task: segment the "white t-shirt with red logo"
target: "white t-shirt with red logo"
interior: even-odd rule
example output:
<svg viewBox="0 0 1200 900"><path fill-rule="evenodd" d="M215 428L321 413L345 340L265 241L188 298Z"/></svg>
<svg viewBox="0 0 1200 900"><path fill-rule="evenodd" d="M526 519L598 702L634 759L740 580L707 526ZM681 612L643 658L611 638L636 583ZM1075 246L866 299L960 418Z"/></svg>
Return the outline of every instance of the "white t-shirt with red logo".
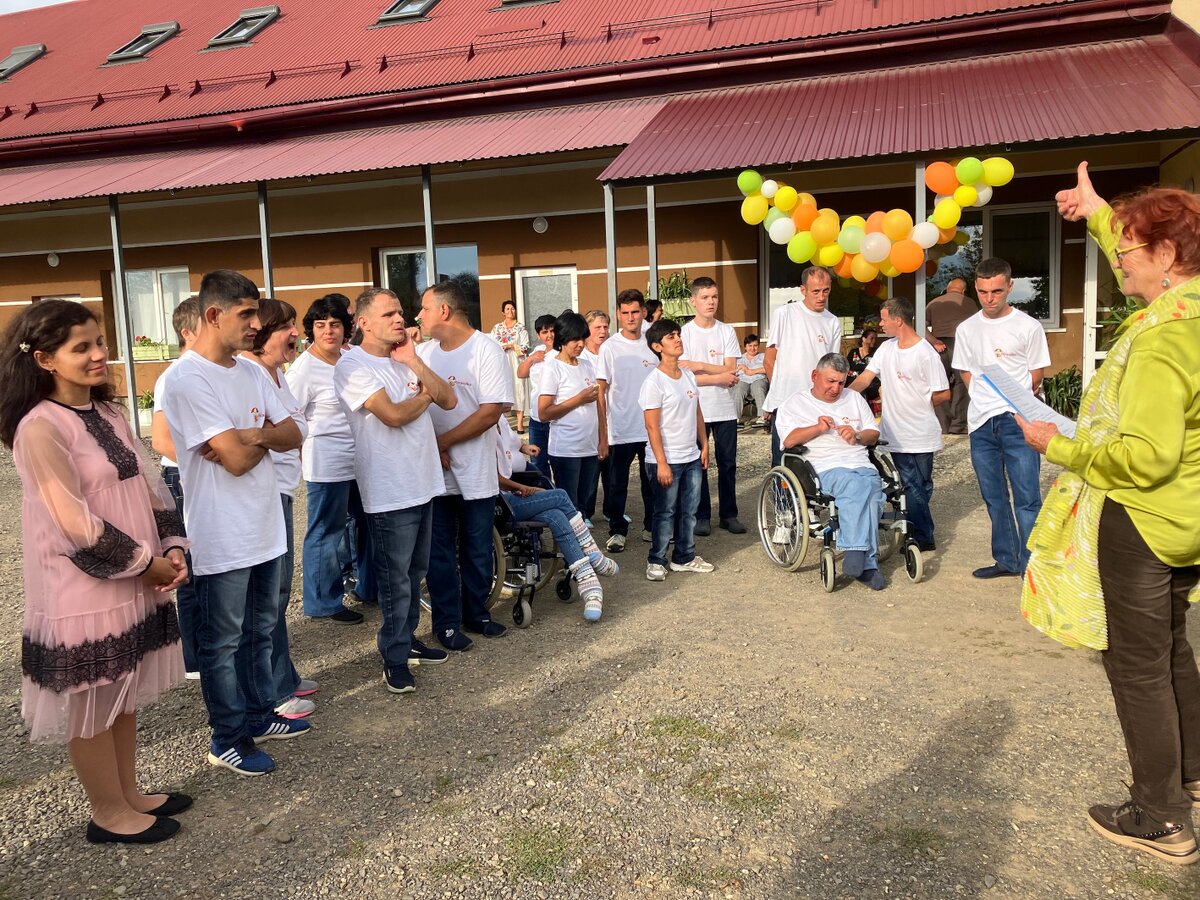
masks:
<svg viewBox="0 0 1200 900"><path fill-rule="evenodd" d="M931 404L932 393L950 388L940 357L928 341L918 340L914 346L902 349L894 338L879 345L867 365L867 370L880 376L882 390L883 406L880 426L881 438L889 452L914 453L936 452L944 447L940 424Z"/></svg>
<svg viewBox="0 0 1200 900"><path fill-rule="evenodd" d="M522 443L520 436L516 434L508 423L506 417L502 416L499 420L496 427L496 456L498 472L503 477L511 479L514 473L522 473L528 470L528 460L520 450Z"/></svg>
<svg viewBox="0 0 1200 900"><path fill-rule="evenodd" d="M699 388L693 373L683 369L678 379L672 378L656 367L646 379L640 390L639 403L642 410L660 409L660 429L663 446L669 464L678 465L698 459L700 455L697 427L697 412L699 408ZM645 452L648 465L657 463L652 447L647 439Z"/></svg>
<svg viewBox="0 0 1200 900"><path fill-rule="evenodd" d="M857 431L876 429L876 422L869 406L859 393L845 389L836 401L831 403L815 398L810 389L792 395L778 408L778 431L782 440L795 429L815 425L823 415L833 419L836 428L847 424ZM804 445L807 449L806 458L818 474L835 468L864 469L875 469L869 458L866 446L848 443L834 429L817 436Z"/></svg>
<svg viewBox="0 0 1200 900"><path fill-rule="evenodd" d="M387 357L376 357L358 347L352 347L340 357L334 371L334 385L351 427L355 442L355 476L366 513L383 513L419 506L446 492L433 424L429 415L425 414L402 426L390 427L366 409L365 403L381 389L394 404L416 397L420 389L419 381L410 368ZM401 460L402 470L396 467Z"/></svg>
<svg viewBox="0 0 1200 900"><path fill-rule="evenodd" d="M194 574L209 575L250 567L282 556L286 549L286 533L272 456L267 453L251 471L235 477L219 464L204 459L199 448L212 437L233 429L261 428L266 420L282 422L291 416L261 365L238 356L231 367L220 366L191 351L176 361L162 405L176 450L184 493L184 519L191 546Z"/></svg>
<svg viewBox="0 0 1200 900"><path fill-rule="evenodd" d="M512 372L505 353L496 342L476 330L462 345L451 351L444 350L439 342L428 342L418 345L418 353L433 372L449 383L455 392L457 403L452 410L443 410L435 404L428 408L435 432L439 436L451 430L485 404L499 403L506 410L514 404L514 385ZM472 439L455 445L449 450L451 469L444 472L445 494L460 494L466 500L484 499L499 494L495 454L496 431L492 427Z"/></svg>
<svg viewBox="0 0 1200 900"><path fill-rule="evenodd" d="M1048 367L1051 361L1045 332L1040 323L1019 309L1011 308L1010 313L997 319L987 318L981 310L958 326L952 362L953 369L969 372L972 376L969 388L968 429L973 432L994 416L1014 411L1009 405L980 375L984 366L998 365L1024 388L1032 392L1031 370Z"/></svg>
<svg viewBox="0 0 1200 900"><path fill-rule="evenodd" d="M306 481L316 483L333 483L354 479L354 441L344 410L337 398L333 383L334 365L330 365L311 352L306 351L291 365L285 376L293 395L301 405L309 427L301 453L303 476Z"/></svg>
<svg viewBox="0 0 1200 900"><path fill-rule="evenodd" d="M301 450L299 448L291 451L283 452L270 451L275 468L277 485L281 494L292 498L302 478ZM299 428L303 436L307 436L308 426L301 406L290 390L286 380L280 373L280 384L275 384L273 379L267 374L269 382Z"/></svg>
<svg viewBox="0 0 1200 900"><path fill-rule="evenodd" d="M596 403L587 403L576 407L561 417L550 422L549 453L553 456L574 458L596 456L598 451L598 430L599 422ZM596 384L595 372L590 362L580 357L574 367L565 362L561 354L544 365L540 380L539 395L533 400L536 404L541 396L551 396L554 403L562 403Z"/></svg>
<svg viewBox="0 0 1200 900"><path fill-rule="evenodd" d="M681 335L684 351L681 359L723 366L727 357L737 358L740 354L736 333L732 327L716 320L711 328L702 328L692 319L681 328ZM704 385L699 387L702 410L706 424L737 419L733 386Z"/></svg>
<svg viewBox="0 0 1200 900"><path fill-rule="evenodd" d="M610 444L645 442L647 437L644 419L639 401L640 390L650 373L657 368L659 361L644 339L630 340L619 332L602 343L600 350L600 364L596 372L597 378L607 383L606 395L608 439Z"/></svg>
<svg viewBox="0 0 1200 900"><path fill-rule="evenodd" d="M540 394L540 379L546 363L558 355L558 350L552 349L538 348L544 350L544 356L543 361L535 363L530 367L528 375L529 387L529 395L531 399L529 414L534 421L541 421L537 411L537 398Z"/></svg>
<svg viewBox="0 0 1200 900"><path fill-rule="evenodd" d="M812 387L812 372L820 358L829 352L840 352L842 328L839 319L827 310L817 313L812 312L801 302L794 302L779 308L773 318L767 346L777 348L777 355L764 410L768 412L778 409L793 394L810 391Z"/></svg>

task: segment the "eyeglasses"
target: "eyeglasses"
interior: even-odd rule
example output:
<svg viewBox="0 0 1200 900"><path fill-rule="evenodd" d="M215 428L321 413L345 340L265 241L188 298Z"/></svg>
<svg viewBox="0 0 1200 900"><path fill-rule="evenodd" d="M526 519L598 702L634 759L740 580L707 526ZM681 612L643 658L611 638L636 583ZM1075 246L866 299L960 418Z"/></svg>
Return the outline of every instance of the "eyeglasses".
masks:
<svg viewBox="0 0 1200 900"><path fill-rule="evenodd" d="M1143 243L1134 245L1126 248L1115 250L1112 256L1117 266L1122 266L1125 255L1135 250L1149 246L1150 242Z"/></svg>

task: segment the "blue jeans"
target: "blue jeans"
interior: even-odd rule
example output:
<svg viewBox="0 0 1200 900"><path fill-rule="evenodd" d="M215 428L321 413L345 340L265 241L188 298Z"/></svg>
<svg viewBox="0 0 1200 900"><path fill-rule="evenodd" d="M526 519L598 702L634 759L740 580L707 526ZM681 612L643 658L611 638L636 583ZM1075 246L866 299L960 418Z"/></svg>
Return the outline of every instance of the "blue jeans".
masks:
<svg viewBox="0 0 1200 900"><path fill-rule="evenodd" d="M568 566L585 557L569 521L578 513L566 492L560 489L542 490L527 498L505 491L503 498L515 521L537 521L547 525L556 540Z"/></svg>
<svg viewBox="0 0 1200 900"><path fill-rule="evenodd" d="M638 459L640 488L644 511L643 520L643 530L651 531L654 506L653 491L645 457L645 441L611 444L609 448L609 486L611 490L611 499L606 495L605 507L611 535L628 535L629 525L624 518L628 498L630 469L635 458Z"/></svg>
<svg viewBox="0 0 1200 900"><path fill-rule="evenodd" d="M878 528L885 500L880 476L874 468L837 468L818 473L822 491L835 497L838 522L837 548L841 550L866 550L865 570L878 569L877 552Z"/></svg>
<svg viewBox="0 0 1200 900"><path fill-rule="evenodd" d="M272 718L275 704L275 683L271 665L272 653L272 634L279 617L279 582L281 557L254 566L195 578L200 628L200 650L199 659L202 691L215 741L223 748L248 737L248 727Z"/></svg>
<svg viewBox="0 0 1200 900"><path fill-rule="evenodd" d="M438 635L452 629L460 629L464 621L476 626L492 621L485 603L491 591L493 571L493 547L492 534L496 497L465 501L461 495L452 494L434 498L433 505L430 567L426 580L431 602L433 631Z"/></svg>
<svg viewBox="0 0 1200 900"><path fill-rule="evenodd" d="M720 520L736 519L738 515L736 487L737 420L706 423L706 430L711 439L711 446L715 453L719 506L718 515ZM711 519L711 502L708 481L708 471L702 473L697 519L706 522Z"/></svg>
<svg viewBox="0 0 1200 900"><path fill-rule="evenodd" d="M530 417L528 425L528 443L539 448L540 452L538 456L530 458L532 465L548 478L552 477L549 460L549 436L550 424Z"/></svg>
<svg viewBox="0 0 1200 900"><path fill-rule="evenodd" d="M279 705L291 698L299 684L300 677L290 657L290 643L286 621L286 611L289 604L293 582L294 560L294 545L293 498L285 494L281 494L286 532L286 550L280 564L279 595L279 610L277 623L272 633L272 666L275 688L275 705Z"/></svg>
<svg viewBox="0 0 1200 900"><path fill-rule="evenodd" d="M176 589L176 598L185 667L186 672L199 672L199 626L196 593L193 579ZM183 492L178 467L163 467L162 474L164 481L171 493L181 522L183 518ZM190 573L192 564L190 553L185 553L185 557Z"/></svg>
<svg viewBox="0 0 1200 900"><path fill-rule="evenodd" d="M777 429L778 423L778 409L771 414L770 430L771 440L771 466L776 467L781 464L783 451L782 440Z"/></svg>
<svg viewBox="0 0 1200 900"><path fill-rule="evenodd" d="M666 554L674 530L674 548L671 561L677 564L689 563L695 556L694 530L700 491L700 483L704 473L699 459L688 463L671 464L672 484L664 488L657 480L658 465L650 463L647 468L653 491L652 543L648 558L649 563L667 566Z"/></svg>
<svg viewBox="0 0 1200 900"><path fill-rule="evenodd" d="M362 505L360 492L356 480L351 487L347 507L347 516L345 529L338 547L338 554L343 590L348 590L352 583L356 594L365 602L374 603L378 597L373 573L358 564L360 559L369 559L370 536L365 512Z"/></svg>
<svg viewBox="0 0 1200 900"><path fill-rule="evenodd" d="M599 460L596 456L582 457L571 457L551 456L550 461L556 487L565 491L573 508L580 511L590 508L594 513L595 501L595 492L599 467Z"/></svg>
<svg viewBox="0 0 1200 900"><path fill-rule="evenodd" d="M909 453L893 452L891 456L899 473L906 499L908 521L911 527L911 537L920 543L929 544L934 543L934 524L930 509L930 503L933 491L932 475L934 459L934 453Z"/></svg>
<svg viewBox="0 0 1200 900"><path fill-rule="evenodd" d="M1027 445L1012 412L993 417L970 433L971 459L990 518L992 531L991 548L995 562L1009 571L1023 573L1029 558L1028 541L1041 506L1039 454Z"/></svg>
<svg viewBox="0 0 1200 900"><path fill-rule="evenodd" d="M307 482L308 522L302 550L303 600L305 614L312 617L330 616L344 608L339 548L345 531L352 489L357 487L352 481L321 483ZM358 593L365 599L374 599L376 595L373 579L371 554L366 528L361 527L358 544Z"/></svg>
<svg viewBox="0 0 1200 900"><path fill-rule="evenodd" d="M379 602L382 618L377 643L385 668L389 670L407 668L414 633L420 618L420 586L429 571L433 505L431 501L417 506L380 513L366 514L376 569Z"/></svg>

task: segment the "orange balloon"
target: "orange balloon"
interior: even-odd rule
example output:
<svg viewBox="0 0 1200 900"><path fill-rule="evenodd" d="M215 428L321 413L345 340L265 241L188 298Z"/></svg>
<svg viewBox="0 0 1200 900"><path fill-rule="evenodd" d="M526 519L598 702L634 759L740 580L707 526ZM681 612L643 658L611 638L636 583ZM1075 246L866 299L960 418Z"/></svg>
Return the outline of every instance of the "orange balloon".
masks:
<svg viewBox="0 0 1200 900"><path fill-rule="evenodd" d="M814 240L820 245L827 244L835 240L840 230L840 222L836 215L819 215L813 222L809 230Z"/></svg>
<svg viewBox="0 0 1200 900"><path fill-rule="evenodd" d="M829 208L821 208L818 213L823 216L831 216L838 219L839 224L841 220L839 215L835 209Z"/></svg>
<svg viewBox="0 0 1200 900"><path fill-rule="evenodd" d="M812 194L805 192L800 192L798 195L798 205L810 205L815 208L817 206L817 202L815 198Z"/></svg>
<svg viewBox="0 0 1200 900"><path fill-rule="evenodd" d="M892 264L900 273L911 273L919 269L924 261L924 252L918 244L910 239L906 239L897 242L893 245L889 259Z"/></svg>
<svg viewBox="0 0 1200 900"><path fill-rule="evenodd" d="M883 222L886 215L885 211L876 211L867 218L864 229L865 233L883 233Z"/></svg>
<svg viewBox="0 0 1200 900"><path fill-rule="evenodd" d="M931 164L926 168L925 181L927 187L936 194L942 194L951 195L960 185L954 166L946 162L939 161Z"/></svg>
<svg viewBox="0 0 1200 900"><path fill-rule="evenodd" d="M938 243L940 244L954 241L957 231L957 227L952 227L945 229L939 229L939 238Z"/></svg>
<svg viewBox="0 0 1200 900"><path fill-rule="evenodd" d="M885 214L883 221L883 233L894 242L904 241L910 237L913 226L912 216L904 210L894 209Z"/></svg>
<svg viewBox="0 0 1200 900"><path fill-rule="evenodd" d="M801 203L792 210L791 216L798 233L808 231L819 214L815 205Z"/></svg>
<svg viewBox="0 0 1200 900"><path fill-rule="evenodd" d="M833 267L834 271L839 277L848 279L852 277L852 265L856 255L847 254Z"/></svg>

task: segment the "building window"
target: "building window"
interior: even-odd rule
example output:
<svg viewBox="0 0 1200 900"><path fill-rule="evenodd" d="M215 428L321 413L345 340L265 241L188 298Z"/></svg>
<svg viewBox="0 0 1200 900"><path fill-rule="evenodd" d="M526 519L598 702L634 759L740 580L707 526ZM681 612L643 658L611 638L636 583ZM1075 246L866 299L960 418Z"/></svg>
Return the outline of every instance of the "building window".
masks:
<svg viewBox="0 0 1200 900"><path fill-rule="evenodd" d="M399 0L387 8L380 16L378 22L384 24L402 21L409 21L423 18L438 0Z"/></svg>
<svg viewBox="0 0 1200 900"><path fill-rule="evenodd" d="M519 319L530 332L531 340L533 336L533 324L540 316L549 315L556 317L566 309L578 310L577 271L575 266L514 270L513 277Z"/></svg>
<svg viewBox="0 0 1200 900"><path fill-rule="evenodd" d="M46 52L45 44L32 44L15 47L7 57L0 62L0 81L4 81L21 69L40 57Z"/></svg>
<svg viewBox="0 0 1200 900"><path fill-rule="evenodd" d="M400 300L406 321L411 325L420 317L421 295L433 280L429 277L425 248L389 248L380 250L381 285L396 293ZM436 246L437 282L456 280L467 296L469 317L473 326L479 328L481 324L478 256L477 245Z"/></svg>
<svg viewBox="0 0 1200 900"><path fill-rule="evenodd" d="M238 20L210 40L208 47L221 47L233 45L245 44L279 16L279 9L276 5L245 10L240 13Z"/></svg>
<svg viewBox="0 0 1200 900"><path fill-rule="evenodd" d="M179 356L178 340L172 324L172 315L178 304L191 295L189 271L186 267L133 270L126 271L126 299L134 338L133 359L170 359Z"/></svg>
<svg viewBox="0 0 1200 900"><path fill-rule="evenodd" d="M1059 218L1051 206L1001 208L985 211L984 233L987 255L1002 258L1009 262L1013 271L1013 289L1008 299L1011 305L1024 311L1048 327L1057 328L1060 322L1059 281Z"/></svg>
<svg viewBox="0 0 1200 900"><path fill-rule="evenodd" d="M145 58L151 51L179 32L179 25L176 21L144 26L137 37L108 56L108 62L119 62Z"/></svg>

